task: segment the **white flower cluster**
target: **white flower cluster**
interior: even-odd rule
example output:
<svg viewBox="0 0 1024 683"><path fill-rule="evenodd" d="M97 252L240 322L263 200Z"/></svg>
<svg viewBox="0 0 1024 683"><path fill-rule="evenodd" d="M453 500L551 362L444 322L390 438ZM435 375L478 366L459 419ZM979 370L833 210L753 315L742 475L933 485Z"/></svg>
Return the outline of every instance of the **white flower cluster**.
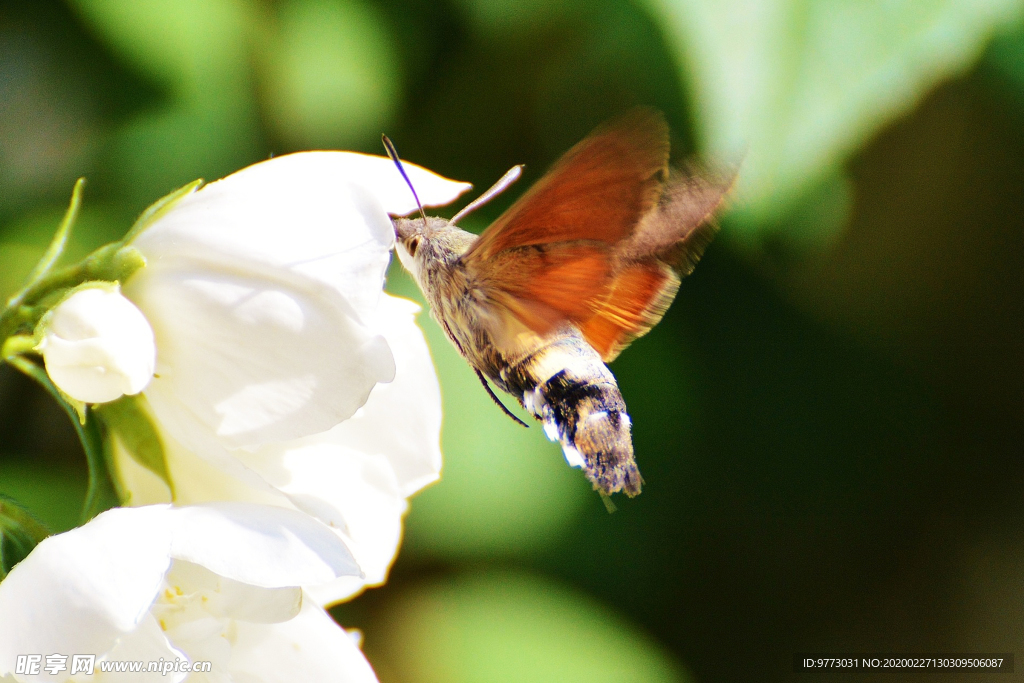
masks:
<svg viewBox="0 0 1024 683"><path fill-rule="evenodd" d="M414 319L419 307L381 292L394 234L388 215L414 211L412 194L388 158L340 152L311 152L285 156L252 166L181 198L132 240L147 262L120 286L83 287L52 310L39 348L52 381L72 399L95 404L134 394L158 433L166 471L164 478L137 463L131 444L112 433L116 477L130 507L108 511L78 529L45 540L0 583L0 680L80 680L69 671L17 671L17 657L34 653L95 654L98 661L178 659L212 662L212 673L148 674L162 681L375 681L375 676L354 642L322 608L384 581L398 546L408 497L440 475L440 395L427 347ZM469 187L408 164L410 177L425 205L447 204Z"/></svg>

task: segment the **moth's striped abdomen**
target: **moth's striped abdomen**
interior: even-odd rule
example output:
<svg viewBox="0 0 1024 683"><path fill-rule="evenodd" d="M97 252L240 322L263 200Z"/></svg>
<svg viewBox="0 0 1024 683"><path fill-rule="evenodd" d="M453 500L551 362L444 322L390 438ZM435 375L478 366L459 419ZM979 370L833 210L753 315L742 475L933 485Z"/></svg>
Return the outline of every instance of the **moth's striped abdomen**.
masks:
<svg viewBox="0 0 1024 683"><path fill-rule="evenodd" d="M642 481L634 459L630 430L630 418L614 377L597 354L576 331L558 335L548 344L507 369L501 377L510 393L520 396L523 406L542 421L548 437L561 443L566 459L571 465L583 468L595 488L606 494L622 491L631 497L640 493Z"/></svg>

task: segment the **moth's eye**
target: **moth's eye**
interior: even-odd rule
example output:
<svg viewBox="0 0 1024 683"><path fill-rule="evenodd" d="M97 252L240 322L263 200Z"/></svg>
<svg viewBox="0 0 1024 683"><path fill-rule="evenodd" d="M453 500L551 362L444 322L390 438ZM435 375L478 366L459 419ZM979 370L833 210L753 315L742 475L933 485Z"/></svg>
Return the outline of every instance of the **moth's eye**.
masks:
<svg viewBox="0 0 1024 683"><path fill-rule="evenodd" d="M422 236L416 235L408 239L405 245L410 255L415 256L421 242Z"/></svg>

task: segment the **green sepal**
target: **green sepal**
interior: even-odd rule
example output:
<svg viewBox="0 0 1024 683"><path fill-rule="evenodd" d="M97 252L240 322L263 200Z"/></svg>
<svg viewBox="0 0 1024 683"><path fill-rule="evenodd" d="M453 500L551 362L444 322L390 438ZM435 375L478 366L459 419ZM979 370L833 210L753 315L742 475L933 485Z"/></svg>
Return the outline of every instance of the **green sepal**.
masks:
<svg viewBox="0 0 1024 683"><path fill-rule="evenodd" d="M173 497L174 487L168 471L163 443L144 404L144 399L138 396L130 396L126 395L114 401L93 407L91 412L105 423L108 433L117 438L135 461L161 478L171 491Z"/></svg>
<svg viewBox="0 0 1024 683"><path fill-rule="evenodd" d="M106 245L93 252L80 264L82 278L78 282L68 283L73 287L89 281L122 282L132 275L135 271L144 266L146 262L141 252L133 246L119 242Z"/></svg>
<svg viewBox="0 0 1024 683"><path fill-rule="evenodd" d="M0 314L0 343L9 336L37 324L42 311L52 306L54 300L65 296L68 291L91 281L123 282L146 263L145 256L130 242L142 231L167 212L180 200L193 192L202 184L202 180L196 180L160 199L144 211L122 240L99 247L80 262L55 270L54 265L62 252L71 228L78 213L84 181L80 179L74 189L70 206L47 251L34 269L31 277L24 287L7 301L6 307ZM50 306L39 306L45 302Z"/></svg>
<svg viewBox="0 0 1024 683"><path fill-rule="evenodd" d="M33 335L14 335L4 340L0 349L0 359L6 359L30 353L34 353L39 344L37 337Z"/></svg>
<svg viewBox="0 0 1024 683"><path fill-rule="evenodd" d="M50 272L9 300L7 309L0 313L0 340L22 331L38 327L42 318L62 301L79 289L85 287L113 287L124 280L137 270L145 265L145 259L139 250L133 246L115 243L103 246L78 263L59 270Z"/></svg>
<svg viewBox="0 0 1024 683"><path fill-rule="evenodd" d="M148 207L139 217L122 240L121 244L128 244L143 230L162 216L181 199L197 190L203 183L203 179L197 179L158 200Z"/></svg>
<svg viewBox="0 0 1024 683"><path fill-rule="evenodd" d="M0 580L3 580L15 565L27 556L38 543L51 534L50 530L24 507L8 496L0 494Z"/></svg>
<svg viewBox="0 0 1024 683"><path fill-rule="evenodd" d="M111 257L105 273L106 277L101 279L110 281L123 282L135 272L146 265L146 260L141 251L131 245L125 245L116 250Z"/></svg>
<svg viewBox="0 0 1024 683"><path fill-rule="evenodd" d="M83 190L85 185L85 178L79 178L74 187L68 209L46 251L32 271L27 280L26 289L34 284L49 272L62 255L72 228L80 210Z"/></svg>
<svg viewBox="0 0 1024 683"><path fill-rule="evenodd" d="M31 271L24 286L7 300L5 308L0 315L0 343L11 333L27 323L34 324L33 316L35 312L30 304L35 302L30 300L40 290L45 290L45 281L62 254L80 210L85 182L85 178L79 178L74 187L68 209L43 255Z"/></svg>

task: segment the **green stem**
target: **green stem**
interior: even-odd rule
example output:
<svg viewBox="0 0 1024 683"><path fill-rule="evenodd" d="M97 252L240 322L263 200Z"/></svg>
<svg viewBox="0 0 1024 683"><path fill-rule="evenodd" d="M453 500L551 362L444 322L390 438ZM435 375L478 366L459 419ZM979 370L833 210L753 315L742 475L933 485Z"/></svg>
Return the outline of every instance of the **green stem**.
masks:
<svg viewBox="0 0 1024 683"><path fill-rule="evenodd" d="M79 436L83 443L90 442L90 447L85 449L87 457L89 476L89 484L81 515L81 522L84 523L104 511L118 506L122 503L111 473L111 456L109 440L105 438L105 430L101 421L91 418L78 428ZM74 420L75 416L69 413L69 417Z"/></svg>
<svg viewBox="0 0 1024 683"><path fill-rule="evenodd" d="M82 512L83 523L105 510L118 506L120 501L110 470L110 456L101 421L87 412L85 421L81 420L77 411L53 384L45 370L26 358L20 356L7 359L8 362L33 379L47 390L68 414L83 446L87 460L89 475L89 485Z"/></svg>

